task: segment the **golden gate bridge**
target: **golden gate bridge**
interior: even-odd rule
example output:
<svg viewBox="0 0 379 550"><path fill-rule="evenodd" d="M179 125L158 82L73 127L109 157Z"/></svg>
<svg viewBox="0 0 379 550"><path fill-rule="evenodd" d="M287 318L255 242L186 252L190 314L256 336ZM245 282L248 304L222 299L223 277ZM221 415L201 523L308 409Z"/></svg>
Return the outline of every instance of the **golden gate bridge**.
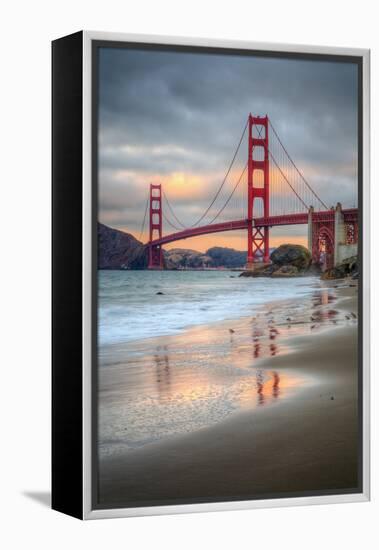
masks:
<svg viewBox="0 0 379 550"><path fill-rule="evenodd" d="M308 245L314 262L323 264L328 268L335 265L345 257L356 254L358 238L358 208L343 209L339 202L333 207L329 208L306 179L291 157L268 116L255 116L249 115L226 173L209 205L193 224L185 224L179 218L161 184L150 184L150 188L141 229L142 236L149 210L148 269L164 269L163 245L196 236L228 231L247 230L247 268L252 268L256 262L269 262L269 236L271 227L308 224ZM245 139L247 147L247 156L242 163L237 160ZM163 221L176 232L163 234Z"/></svg>

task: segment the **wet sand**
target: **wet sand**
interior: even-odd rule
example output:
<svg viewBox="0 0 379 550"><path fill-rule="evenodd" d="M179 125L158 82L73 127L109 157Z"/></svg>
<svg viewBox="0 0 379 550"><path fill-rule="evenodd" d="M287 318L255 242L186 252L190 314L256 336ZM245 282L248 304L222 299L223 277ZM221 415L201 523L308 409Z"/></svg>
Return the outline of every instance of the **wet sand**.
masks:
<svg viewBox="0 0 379 550"><path fill-rule="evenodd" d="M324 290L316 289L311 308L295 304L270 304L255 317L189 331L179 336L158 339L159 345L167 350L166 357L180 365L184 356L177 353L185 344L197 347L201 356L205 353L201 343L211 341L217 346L224 341L223 356L216 358L215 368L210 377L200 381L188 401L201 410L202 402L225 403L221 409L211 410L215 420L204 426L201 414L189 433L167 427L166 437L144 441L137 438L134 445L109 453L101 453L99 468L99 501L101 506L144 505L254 498L292 494L353 491L358 485L358 419L357 288L345 282L326 284ZM114 383L114 397L123 380L119 363L110 356L107 374L100 383L100 390L106 395L103 418L109 421L106 412ZM159 391L172 396L173 390L164 378L167 367L164 358L157 376ZM226 373L230 386L230 395L218 397L217 376L221 376L219 387L226 381L217 370L217 364L222 372L227 366L233 374ZM175 413L183 410L168 397L160 402L166 406L170 424L175 425ZM181 403L186 397L183 389L177 401ZM194 379L184 377L185 386ZM167 385L165 391L159 384Z"/></svg>

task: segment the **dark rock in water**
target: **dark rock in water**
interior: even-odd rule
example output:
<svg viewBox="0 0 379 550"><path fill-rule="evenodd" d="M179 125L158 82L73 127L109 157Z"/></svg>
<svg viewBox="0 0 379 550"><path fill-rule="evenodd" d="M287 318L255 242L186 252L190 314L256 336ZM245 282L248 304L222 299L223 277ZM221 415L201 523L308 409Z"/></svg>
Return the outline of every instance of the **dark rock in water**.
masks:
<svg viewBox="0 0 379 550"><path fill-rule="evenodd" d="M98 222L98 265L99 269L146 269L148 262L148 253L147 249L143 244L130 234L109 227Z"/></svg>
<svg viewBox="0 0 379 550"><path fill-rule="evenodd" d="M307 271L307 275L311 275L320 276L322 272L322 269L320 264L312 262Z"/></svg>
<svg viewBox="0 0 379 550"><path fill-rule="evenodd" d="M164 295L164 293L160 291L156 292L156 295Z"/></svg>
<svg viewBox="0 0 379 550"><path fill-rule="evenodd" d="M355 279L359 278L359 271L358 260L357 256L353 256L344 260L338 265L327 270L322 274L321 278L325 280L332 279L341 279L347 277L351 277Z"/></svg>
<svg viewBox="0 0 379 550"><path fill-rule="evenodd" d="M276 270L272 272L272 277L291 277L299 275L300 273L299 269L297 267L289 265L283 265Z"/></svg>
<svg viewBox="0 0 379 550"><path fill-rule="evenodd" d="M259 265L255 266L253 270L250 270L244 271L238 276L243 277L264 277L271 276L275 269L275 267L271 264L269 265Z"/></svg>
<svg viewBox="0 0 379 550"><path fill-rule="evenodd" d="M268 265L256 265L253 270L245 271L239 276L246 277L293 277L313 274L314 270L318 270L317 266L311 269L311 255L307 248L296 244L284 244L275 249L270 255L271 263Z"/></svg>
<svg viewBox="0 0 379 550"><path fill-rule="evenodd" d="M296 268L299 270L305 270L309 268L311 264L311 254L307 248L301 245L293 244L283 244L277 248L271 253L270 258L273 264L280 266L291 266Z"/></svg>

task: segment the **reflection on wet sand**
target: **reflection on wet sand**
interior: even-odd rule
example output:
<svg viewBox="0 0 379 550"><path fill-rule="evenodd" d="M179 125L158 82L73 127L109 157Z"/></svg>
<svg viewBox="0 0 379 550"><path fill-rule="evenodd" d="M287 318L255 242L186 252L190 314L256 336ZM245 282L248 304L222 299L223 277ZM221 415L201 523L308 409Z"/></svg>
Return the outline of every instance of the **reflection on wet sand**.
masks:
<svg viewBox="0 0 379 550"><path fill-rule="evenodd" d="M280 387L280 376L278 372L272 372L268 378L267 378L262 370L258 370L256 375L257 387L257 393L258 397L257 402L258 405L262 405L266 403L271 397L275 399L279 397L281 392ZM287 385L291 387L291 382L287 381ZM292 380L292 384L296 384L294 380Z"/></svg>
<svg viewBox="0 0 379 550"><path fill-rule="evenodd" d="M316 307L323 305L327 305L330 303L334 302L336 298L335 294L330 290L332 289L325 288L321 289L313 294L312 298L313 306Z"/></svg>
<svg viewBox="0 0 379 550"><path fill-rule="evenodd" d="M177 434L192 432L223 420L233 413L246 408L268 406L292 397L296 391L314 382L300 374L299 369L274 371L266 361L267 368L261 368L261 358L268 359L290 352L290 337L315 331L334 322L351 324L358 322L351 314L347 320L345 313L331 308L330 303L334 301L333 290L327 289L312 295L306 304L288 303L273 307L266 312L255 312L255 316L216 325L198 327L174 336L132 342L122 349L122 360L104 363L99 372L100 406L100 453L110 453L115 447L126 450Z"/></svg>
<svg viewBox="0 0 379 550"><path fill-rule="evenodd" d="M272 394L274 398L278 398L280 393L280 389L279 385L280 381L280 377L278 373L274 371L273 376L273 381L272 390Z"/></svg>
<svg viewBox="0 0 379 550"><path fill-rule="evenodd" d="M171 379L170 365L169 360L169 356L167 352L167 346L164 346L163 349L165 353L161 355L158 350L154 357L156 369L157 392L160 399L168 395L170 391Z"/></svg>
<svg viewBox="0 0 379 550"><path fill-rule="evenodd" d="M264 390L264 376L261 370L258 370L256 376L257 384L258 404L263 406L265 398L263 388Z"/></svg>

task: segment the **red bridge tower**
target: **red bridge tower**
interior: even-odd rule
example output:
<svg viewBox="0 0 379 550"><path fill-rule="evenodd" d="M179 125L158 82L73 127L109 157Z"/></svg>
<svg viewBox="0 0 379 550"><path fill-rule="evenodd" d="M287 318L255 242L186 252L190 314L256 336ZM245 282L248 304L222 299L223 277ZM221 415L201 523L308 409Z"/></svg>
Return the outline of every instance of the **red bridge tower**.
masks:
<svg viewBox="0 0 379 550"><path fill-rule="evenodd" d="M152 245L151 241L162 238L162 195L161 184L150 184L150 205L149 228L149 252L148 269L163 269L163 251L161 245Z"/></svg>
<svg viewBox="0 0 379 550"><path fill-rule="evenodd" d="M269 160L268 137L268 117L254 117L249 113L248 128L248 210L247 214L248 224L248 244L247 267L251 268L255 262L263 260L263 262L269 262L269 227L260 227L254 225L254 218L259 216L254 216L254 204L256 199L263 199L263 215L266 219L269 215ZM257 136L253 135L254 126L257 131Z"/></svg>

